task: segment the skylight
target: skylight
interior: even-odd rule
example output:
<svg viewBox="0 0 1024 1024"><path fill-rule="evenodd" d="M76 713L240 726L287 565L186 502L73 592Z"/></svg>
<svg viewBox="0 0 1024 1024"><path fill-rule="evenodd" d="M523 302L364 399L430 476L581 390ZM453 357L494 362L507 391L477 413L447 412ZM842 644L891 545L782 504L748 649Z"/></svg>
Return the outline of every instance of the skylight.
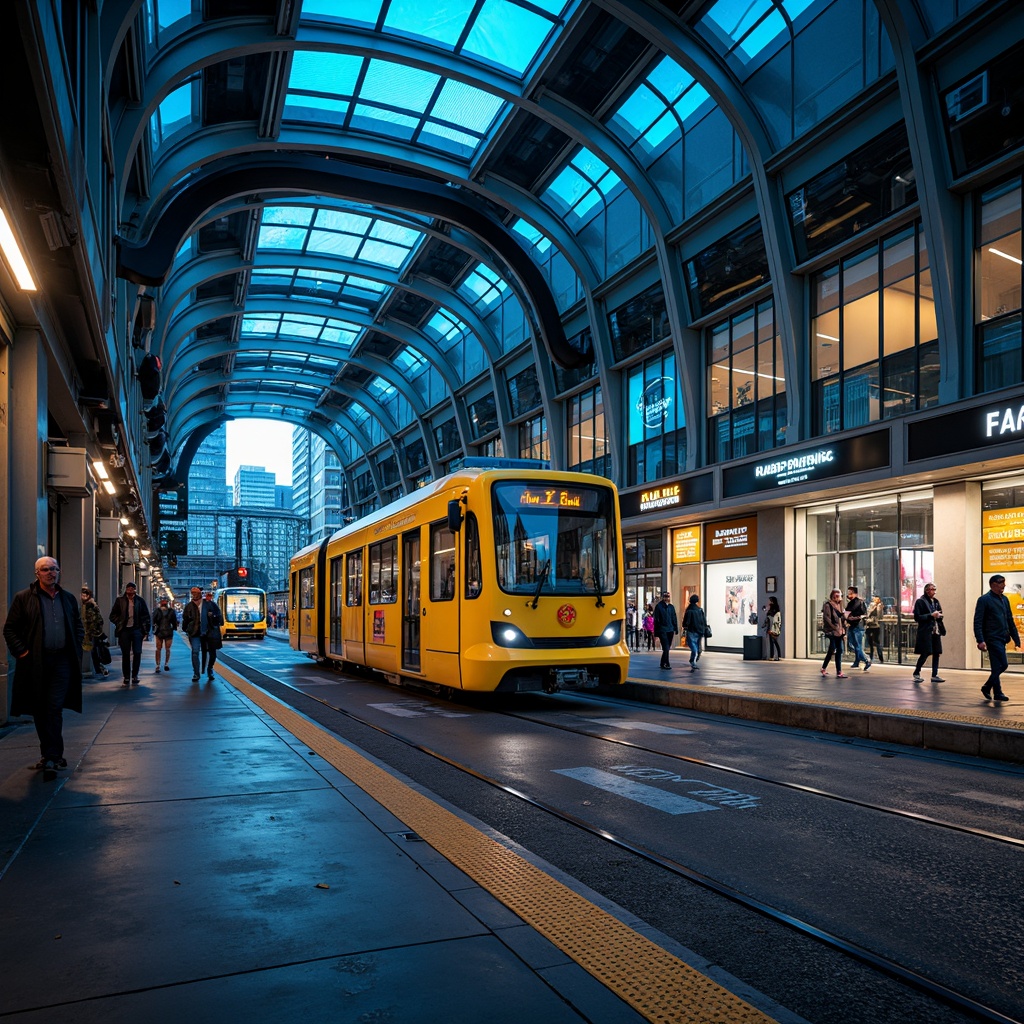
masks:
<svg viewBox="0 0 1024 1024"><path fill-rule="evenodd" d="M262 340L273 339L308 339L350 348L361 331L359 327L336 318L283 312L245 315L242 321L241 338Z"/></svg>
<svg viewBox="0 0 1024 1024"><path fill-rule="evenodd" d="M784 34L789 35L791 22L819 0L718 0L697 23L716 42L727 41L729 54L745 65L752 60Z"/></svg>
<svg viewBox="0 0 1024 1024"><path fill-rule="evenodd" d="M542 197L550 202L553 196L556 200L555 205L580 218L584 217L596 204L605 202L609 194L620 182L619 177L601 160L582 146L562 171L551 183Z"/></svg>

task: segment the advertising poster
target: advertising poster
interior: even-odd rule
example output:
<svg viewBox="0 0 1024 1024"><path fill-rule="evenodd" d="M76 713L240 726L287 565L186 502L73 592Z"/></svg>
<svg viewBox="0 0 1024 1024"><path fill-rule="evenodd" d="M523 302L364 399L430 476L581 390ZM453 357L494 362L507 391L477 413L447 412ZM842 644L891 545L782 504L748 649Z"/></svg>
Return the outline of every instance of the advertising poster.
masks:
<svg viewBox="0 0 1024 1024"><path fill-rule="evenodd" d="M708 622L714 634L708 646L743 649L743 636L757 634L757 627L749 623L749 616L758 611L757 596L757 563L755 559L724 563L707 563L706 568L706 585L703 603Z"/></svg>
<svg viewBox="0 0 1024 1024"><path fill-rule="evenodd" d="M372 637L373 643L385 643L385 618L383 608L374 610Z"/></svg>
<svg viewBox="0 0 1024 1024"><path fill-rule="evenodd" d="M1024 508L1017 508L983 511L982 526L982 557L983 576L979 593L986 593L989 589L988 577L998 573L1007 578L1004 595L1009 601L1018 631L1024 638ZM1017 650L1011 640L1007 650Z"/></svg>

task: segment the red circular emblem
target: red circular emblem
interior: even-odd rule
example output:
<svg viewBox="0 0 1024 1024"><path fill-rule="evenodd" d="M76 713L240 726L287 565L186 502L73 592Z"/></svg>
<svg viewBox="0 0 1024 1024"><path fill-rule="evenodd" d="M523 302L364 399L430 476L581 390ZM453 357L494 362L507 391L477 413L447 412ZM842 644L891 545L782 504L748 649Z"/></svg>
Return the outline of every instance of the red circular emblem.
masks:
<svg viewBox="0 0 1024 1024"><path fill-rule="evenodd" d="M562 626L567 628L573 625L576 619L576 610L572 604L565 604L557 609L557 619Z"/></svg>

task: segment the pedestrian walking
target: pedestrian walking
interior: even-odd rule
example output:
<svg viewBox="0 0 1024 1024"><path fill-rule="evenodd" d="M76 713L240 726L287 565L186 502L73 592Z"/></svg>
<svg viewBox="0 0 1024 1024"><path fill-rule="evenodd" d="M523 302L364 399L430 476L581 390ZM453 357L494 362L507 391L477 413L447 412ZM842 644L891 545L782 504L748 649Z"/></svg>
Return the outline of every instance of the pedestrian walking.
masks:
<svg viewBox="0 0 1024 1024"><path fill-rule="evenodd" d="M689 650L689 661L691 672L699 669L698 663L700 656L701 646L707 633L707 623L704 611L700 606L699 594L690 594L687 610L684 614L682 627L685 633Z"/></svg>
<svg viewBox="0 0 1024 1024"><path fill-rule="evenodd" d="M1003 702L1010 700L1001 687L1000 675L1008 668L1006 645L1011 639L1018 648L1022 645L1010 604L1004 593L1006 581L1004 576L996 574L989 578L990 590L977 600L974 617L974 632L978 649L989 653L990 675L981 689L985 699Z"/></svg>
<svg viewBox="0 0 1024 1024"><path fill-rule="evenodd" d="M844 638L846 634L846 623L845 612L841 599L841 593L837 588L830 592L829 598L822 606L822 629L829 646L821 670L822 676L826 676L829 662L834 656L837 678L849 678L842 672L841 659Z"/></svg>
<svg viewBox="0 0 1024 1024"><path fill-rule="evenodd" d="M850 585L847 589L847 597L848 601L845 611L847 622L847 643L853 654L852 669L856 669L863 661L863 671L867 671L871 666L871 661L863 650L864 625L863 620L867 612L867 608L863 600L859 598L858 588Z"/></svg>
<svg viewBox="0 0 1024 1024"><path fill-rule="evenodd" d="M83 650L88 651L91 656L94 674L100 675L105 677L109 676L109 671L100 656L100 646L106 642L105 629L105 621L89 587L83 585L81 592L81 614L83 622L84 633Z"/></svg>
<svg viewBox="0 0 1024 1024"><path fill-rule="evenodd" d="M642 621L642 625L646 650L653 650L654 644L654 627L653 608L648 604Z"/></svg>
<svg viewBox="0 0 1024 1024"><path fill-rule="evenodd" d="M872 598L863 621L865 625L865 638L867 642L867 651L869 658L876 658L880 663L884 663L884 654L882 646L882 617L885 610L880 596L875 595Z"/></svg>
<svg viewBox="0 0 1024 1024"><path fill-rule="evenodd" d="M201 628L200 632L203 671L207 673L208 682L212 682L214 678L214 665L217 659L217 652L222 646L221 628L223 620L212 591L206 591L200 610Z"/></svg>
<svg viewBox="0 0 1024 1024"><path fill-rule="evenodd" d="M637 609L634 601L630 598L627 602L626 613L626 634L627 648L631 650L636 650L636 633Z"/></svg>
<svg viewBox="0 0 1024 1024"><path fill-rule="evenodd" d="M139 684L139 675L143 640L148 639L151 630L151 615L145 600L137 595L137 588L134 582L129 581L125 585L123 594L115 602L108 617L115 629L122 656L122 687Z"/></svg>
<svg viewBox="0 0 1024 1024"><path fill-rule="evenodd" d="M177 613L170 605L168 599L165 597L160 599L157 610L153 613L152 622L155 641L155 670L158 674L161 670L161 649L164 653L164 671L169 671L169 662L174 634L179 625Z"/></svg>
<svg viewBox="0 0 1024 1024"><path fill-rule="evenodd" d="M915 651L919 656L913 675L914 682L922 681L921 669L928 656L932 657L931 682L944 682L943 678L938 675L939 661L942 650L942 637L946 633L941 606L936 597L936 585L932 583L926 585L923 595L914 603L914 617L918 627Z"/></svg>
<svg viewBox="0 0 1024 1024"><path fill-rule="evenodd" d="M3 630L4 640L15 662L12 689L11 716L32 715L39 741L41 757L35 766L47 782L56 779L58 771L66 767L62 729L64 708L82 712L82 666L84 627L77 601L59 586L60 565L50 556L43 556L35 562L36 581L13 596Z"/></svg>
<svg viewBox="0 0 1024 1024"><path fill-rule="evenodd" d="M670 592L664 592L661 600L655 608L654 615L654 629L662 648L661 669L670 669L670 654L673 638L679 630L679 625L676 610L671 601L671 596Z"/></svg>
<svg viewBox="0 0 1024 1024"><path fill-rule="evenodd" d="M766 631L769 641L769 660L779 661L781 656L781 650L779 642L781 631L781 610L777 599L774 595L769 598L768 603L763 610Z"/></svg>

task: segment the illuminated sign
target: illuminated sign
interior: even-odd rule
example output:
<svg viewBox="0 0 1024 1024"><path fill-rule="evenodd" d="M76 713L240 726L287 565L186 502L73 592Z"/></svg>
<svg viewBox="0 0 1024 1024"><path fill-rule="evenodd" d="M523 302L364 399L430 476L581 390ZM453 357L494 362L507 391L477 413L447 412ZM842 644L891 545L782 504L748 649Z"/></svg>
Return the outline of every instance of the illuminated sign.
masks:
<svg viewBox="0 0 1024 1024"><path fill-rule="evenodd" d="M701 532L703 528L699 525L672 530L672 547L673 553L672 560L674 564L692 563L701 561Z"/></svg>
<svg viewBox="0 0 1024 1024"><path fill-rule="evenodd" d="M672 402L673 378L667 377L659 377L645 387L635 406L636 410L640 413L645 427L652 429L662 428L668 417Z"/></svg>
<svg viewBox="0 0 1024 1024"><path fill-rule="evenodd" d="M584 503L583 492L556 488L543 489L527 488L519 495L519 505L524 506L552 507L567 508L582 508Z"/></svg>
<svg viewBox="0 0 1024 1024"><path fill-rule="evenodd" d="M664 508L675 507L682 504L682 485L677 483L654 488L640 493L640 512L644 512Z"/></svg>
<svg viewBox="0 0 1024 1024"><path fill-rule="evenodd" d="M704 529L704 558L709 561L756 557L757 553L757 516L705 524Z"/></svg>
<svg viewBox="0 0 1024 1024"><path fill-rule="evenodd" d="M722 474L724 497L731 497L793 484L812 482L840 475L888 467L890 463L889 450L889 430L885 429L812 448L792 451L781 449L773 457L757 462L725 469Z"/></svg>
<svg viewBox="0 0 1024 1024"><path fill-rule="evenodd" d="M982 544L1005 543L1015 541L1024 541L1024 508L1018 508L984 511L982 521Z"/></svg>
<svg viewBox="0 0 1024 1024"><path fill-rule="evenodd" d="M645 513L666 510L670 511L689 506L712 502L714 494L714 475L710 472L705 472L698 475L664 483L656 487L651 487L620 494L620 510L624 517L639 515Z"/></svg>
<svg viewBox="0 0 1024 1024"><path fill-rule="evenodd" d="M910 423L907 428L909 462L1014 442L1021 443L1024 439L1024 396L1018 396L1008 401L997 404L990 402L964 410Z"/></svg>

